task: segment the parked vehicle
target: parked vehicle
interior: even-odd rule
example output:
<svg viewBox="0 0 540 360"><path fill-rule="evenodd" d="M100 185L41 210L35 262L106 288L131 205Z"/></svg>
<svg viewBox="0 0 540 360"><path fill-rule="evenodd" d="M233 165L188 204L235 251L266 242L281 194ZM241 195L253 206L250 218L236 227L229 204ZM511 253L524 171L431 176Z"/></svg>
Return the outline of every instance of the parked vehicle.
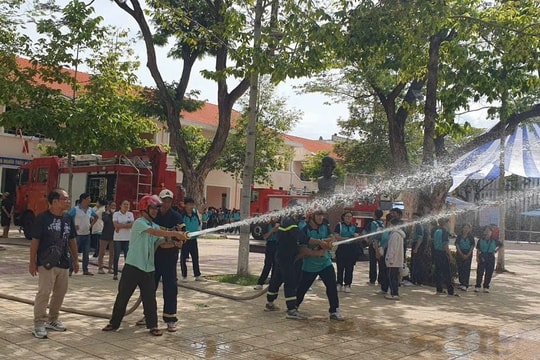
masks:
<svg viewBox="0 0 540 360"><path fill-rule="evenodd" d="M148 194L158 193L164 188L170 189L178 201L183 200L178 197L184 194L179 192L176 183L176 171L174 167L167 167L167 152L159 146L136 149L127 154L111 151L105 151L98 155L94 154L76 155L72 156L72 198L86 192L90 194L92 201L100 199L115 200L118 204L125 200L130 202L132 211L137 215L139 199ZM19 170L19 183L17 187L17 198L15 206L15 212L16 224L22 227L26 238L30 239L29 230L36 215L48 209L47 196L50 191L58 187L68 189L69 174L68 159L53 156L35 158L30 162L21 166Z"/></svg>

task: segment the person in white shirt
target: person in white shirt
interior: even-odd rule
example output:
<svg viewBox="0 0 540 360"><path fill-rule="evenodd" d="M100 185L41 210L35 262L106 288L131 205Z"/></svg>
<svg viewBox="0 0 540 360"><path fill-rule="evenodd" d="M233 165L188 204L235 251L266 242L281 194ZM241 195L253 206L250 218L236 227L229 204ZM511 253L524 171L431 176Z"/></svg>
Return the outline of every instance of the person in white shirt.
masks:
<svg viewBox="0 0 540 360"><path fill-rule="evenodd" d="M131 228L134 221L134 217L133 213L129 211L130 203L126 199L121 203L120 210L113 214L113 222L115 230L113 239L114 241L114 252L113 275L113 280L118 280L118 265L121 251L124 253L124 259L126 259L129 247L129 241L131 233Z"/></svg>
<svg viewBox="0 0 540 360"><path fill-rule="evenodd" d="M79 204L70 210L69 214L74 221L77 237L77 245L78 249L82 254L82 261L83 275L87 275L91 276L93 275L88 268L89 260L91 229L97 219L97 217L93 209L89 207L91 199L90 194L86 193L82 193L79 198ZM74 257L73 262L78 261L78 259Z"/></svg>
<svg viewBox="0 0 540 360"><path fill-rule="evenodd" d="M96 215L96 220L94 224L91 228L91 246L94 250L93 257L98 257L99 252L100 240L103 228L103 224L102 215L106 208L107 201L102 199L98 199L97 203L93 210Z"/></svg>

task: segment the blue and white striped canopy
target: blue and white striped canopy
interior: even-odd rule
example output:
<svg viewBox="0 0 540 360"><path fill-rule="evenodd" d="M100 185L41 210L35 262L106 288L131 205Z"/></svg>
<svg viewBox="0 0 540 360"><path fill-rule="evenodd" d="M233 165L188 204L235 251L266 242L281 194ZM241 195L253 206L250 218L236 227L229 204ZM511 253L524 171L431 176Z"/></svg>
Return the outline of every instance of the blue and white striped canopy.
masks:
<svg viewBox="0 0 540 360"><path fill-rule="evenodd" d="M505 176L516 175L527 178L540 178L540 124L519 125L514 132L506 138L505 146ZM452 191L467 179L486 179L491 180L499 177L500 138L482 145L459 158L452 166L451 174L453 179Z"/></svg>

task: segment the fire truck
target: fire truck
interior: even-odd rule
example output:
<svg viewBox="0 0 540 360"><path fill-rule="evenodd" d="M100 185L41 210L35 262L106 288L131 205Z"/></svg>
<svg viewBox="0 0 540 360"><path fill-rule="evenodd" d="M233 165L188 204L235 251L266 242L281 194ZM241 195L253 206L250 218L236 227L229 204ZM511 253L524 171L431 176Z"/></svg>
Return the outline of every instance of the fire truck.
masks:
<svg viewBox="0 0 540 360"><path fill-rule="evenodd" d="M286 207L289 201L292 199L298 200L299 204L306 204L310 196L302 194L290 194L290 192L281 188L276 189L272 188L252 188L251 194L250 211L250 215L251 217L269 213L270 212L276 210L280 210ZM267 223L263 222L252 224L250 229L252 237L257 240L262 240L264 233L266 230Z"/></svg>
<svg viewBox="0 0 540 360"><path fill-rule="evenodd" d="M179 193L176 183L176 171L174 167L167 165L167 153L161 146L135 149L128 154L112 151L105 151L100 154L72 155L72 198L86 192L90 194L92 201L103 199L119 203L125 200L129 200L131 212L138 216L138 202L141 197L148 194L157 194L164 188L170 189L178 200ZM34 220L36 215L48 209L47 196L50 191L59 187L67 189L69 178L68 159L53 156L35 158L30 162L21 166L19 172L19 182L16 190L17 198L15 206L15 216L17 224L22 227L26 238L30 238L29 230Z"/></svg>

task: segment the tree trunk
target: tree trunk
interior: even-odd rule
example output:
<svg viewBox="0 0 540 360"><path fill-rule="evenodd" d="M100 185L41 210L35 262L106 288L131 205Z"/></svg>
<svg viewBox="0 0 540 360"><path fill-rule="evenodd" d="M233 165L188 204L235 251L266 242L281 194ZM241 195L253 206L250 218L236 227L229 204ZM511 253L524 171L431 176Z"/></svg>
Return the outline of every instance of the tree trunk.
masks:
<svg viewBox="0 0 540 360"><path fill-rule="evenodd" d="M186 197L192 197L195 201L195 205L198 207L204 204L204 186L207 173L201 173L194 171L183 172L185 187Z"/></svg>
<svg viewBox="0 0 540 360"><path fill-rule="evenodd" d="M250 214L251 188L255 165L256 137L258 113L258 101L259 90L258 85L259 79L259 75L256 69L258 64L254 64L254 69L250 77L249 104L249 115L246 138L247 138L245 157L245 161L242 178L242 191L240 211L241 211L241 218L245 219L249 218ZM240 231L240 240L238 252L237 275L249 275L249 249L250 225L242 225ZM261 21L263 9L263 0L257 0L255 7L254 32L254 48L256 52L260 50L261 28Z"/></svg>
<svg viewBox="0 0 540 360"><path fill-rule="evenodd" d="M499 213L499 240L501 244L498 253L496 267L496 272L501 273L506 271L505 264L505 258L504 247L506 228L505 219L506 221L505 181L505 154L506 146L505 142L506 138L505 124L507 119L508 99L508 92L503 92L501 97L500 120L501 125L500 130L500 136L499 179L498 187Z"/></svg>
<svg viewBox="0 0 540 360"><path fill-rule="evenodd" d="M437 104L438 70L439 53L441 42L441 38L440 34L438 34L430 37L429 56L427 68L426 97L424 109L424 128L423 151L423 164L433 165L435 157L435 146L434 142L435 134L435 125L437 118Z"/></svg>

